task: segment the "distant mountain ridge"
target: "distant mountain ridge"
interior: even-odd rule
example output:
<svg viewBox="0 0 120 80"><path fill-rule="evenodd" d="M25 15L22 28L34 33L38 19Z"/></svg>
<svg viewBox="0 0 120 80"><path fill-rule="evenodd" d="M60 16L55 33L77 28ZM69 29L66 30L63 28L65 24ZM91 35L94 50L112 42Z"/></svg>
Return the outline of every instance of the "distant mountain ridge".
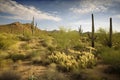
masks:
<svg viewBox="0 0 120 80"><path fill-rule="evenodd" d="M14 33L18 34L22 33L21 34L25 32L26 32L30 33L31 31L31 26L33 26L29 23L21 24L23 23L17 22L13 22L13 23L2 25L0 25L0 32L10 33ZM35 26L34 25L34 29L40 31L40 29L39 29Z"/></svg>

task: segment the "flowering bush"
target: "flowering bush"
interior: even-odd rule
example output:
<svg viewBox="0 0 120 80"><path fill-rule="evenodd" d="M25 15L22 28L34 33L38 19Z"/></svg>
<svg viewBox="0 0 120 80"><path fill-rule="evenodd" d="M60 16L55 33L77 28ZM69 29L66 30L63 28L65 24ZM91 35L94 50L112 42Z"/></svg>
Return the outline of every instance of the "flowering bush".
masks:
<svg viewBox="0 0 120 80"><path fill-rule="evenodd" d="M62 53L60 52L55 52L57 53L53 53L49 56L48 57L50 61L55 63L59 65L59 68L60 66L63 70L67 70L68 71L80 68L84 68L93 67L96 63L96 59L93 54L92 54L88 52L81 52L78 56L78 57L71 55L66 55L63 51Z"/></svg>

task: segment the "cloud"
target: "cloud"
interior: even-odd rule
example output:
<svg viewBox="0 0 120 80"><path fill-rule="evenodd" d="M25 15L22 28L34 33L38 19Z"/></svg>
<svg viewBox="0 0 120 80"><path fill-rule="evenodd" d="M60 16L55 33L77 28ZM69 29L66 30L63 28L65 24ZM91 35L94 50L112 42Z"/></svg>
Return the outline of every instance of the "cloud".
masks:
<svg viewBox="0 0 120 80"><path fill-rule="evenodd" d="M81 0L80 3L81 4L77 7L70 8L71 11L75 13L86 14L86 13L95 12L102 12L106 11L109 7L110 6L111 6L112 1L110 0Z"/></svg>
<svg viewBox="0 0 120 80"><path fill-rule="evenodd" d="M118 15L114 15L113 18L117 18L120 19L120 14L116 14Z"/></svg>
<svg viewBox="0 0 120 80"><path fill-rule="evenodd" d="M13 19L27 20L31 20L31 19L34 15L35 19L43 20L47 20L60 21L61 19L61 18L54 15L54 16L51 14L44 12L41 11L37 9L33 6L27 6L20 4L15 1L9 0L0 0L0 12L6 13L12 15L10 16L1 16L3 17Z"/></svg>

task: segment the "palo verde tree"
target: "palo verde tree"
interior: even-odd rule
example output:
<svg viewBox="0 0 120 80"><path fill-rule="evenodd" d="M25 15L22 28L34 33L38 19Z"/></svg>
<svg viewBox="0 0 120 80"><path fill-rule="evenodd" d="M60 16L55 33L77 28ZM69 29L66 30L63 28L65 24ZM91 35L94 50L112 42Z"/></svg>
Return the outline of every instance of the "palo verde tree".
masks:
<svg viewBox="0 0 120 80"><path fill-rule="evenodd" d="M92 13L92 32L91 36L88 32L88 37L90 38L91 42L91 46L94 47L95 46L94 42L96 38L96 36L94 34L94 17Z"/></svg>

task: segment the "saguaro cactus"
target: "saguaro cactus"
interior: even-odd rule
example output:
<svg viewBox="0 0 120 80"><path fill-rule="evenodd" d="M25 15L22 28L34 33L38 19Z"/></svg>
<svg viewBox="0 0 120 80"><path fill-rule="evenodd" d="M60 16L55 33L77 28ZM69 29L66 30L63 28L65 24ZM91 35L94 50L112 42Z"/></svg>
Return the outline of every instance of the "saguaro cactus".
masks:
<svg viewBox="0 0 120 80"><path fill-rule="evenodd" d="M94 47L94 42L96 38L96 36L94 34L94 17L92 13L92 32L91 36L90 36L89 32L88 35L91 40L91 46Z"/></svg>
<svg viewBox="0 0 120 80"><path fill-rule="evenodd" d="M22 31L23 37L25 34L25 30L23 25L22 28L23 29Z"/></svg>
<svg viewBox="0 0 120 80"><path fill-rule="evenodd" d="M112 18L110 18L110 25L109 36L109 40L108 45L111 49L112 45Z"/></svg>
<svg viewBox="0 0 120 80"><path fill-rule="evenodd" d="M36 22L35 29L37 29L37 24Z"/></svg>
<svg viewBox="0 0 120 80"><path fill-rule="evenodd" d="M31 24L31 30L33 36L34 28L34 16Z"/></svg>
<svg viewBox="0 0 120 80"><path fill-rule="evenodd" d="M81 26L80 24L79 31L80 36L81 35L83 31Z"/></svg>

